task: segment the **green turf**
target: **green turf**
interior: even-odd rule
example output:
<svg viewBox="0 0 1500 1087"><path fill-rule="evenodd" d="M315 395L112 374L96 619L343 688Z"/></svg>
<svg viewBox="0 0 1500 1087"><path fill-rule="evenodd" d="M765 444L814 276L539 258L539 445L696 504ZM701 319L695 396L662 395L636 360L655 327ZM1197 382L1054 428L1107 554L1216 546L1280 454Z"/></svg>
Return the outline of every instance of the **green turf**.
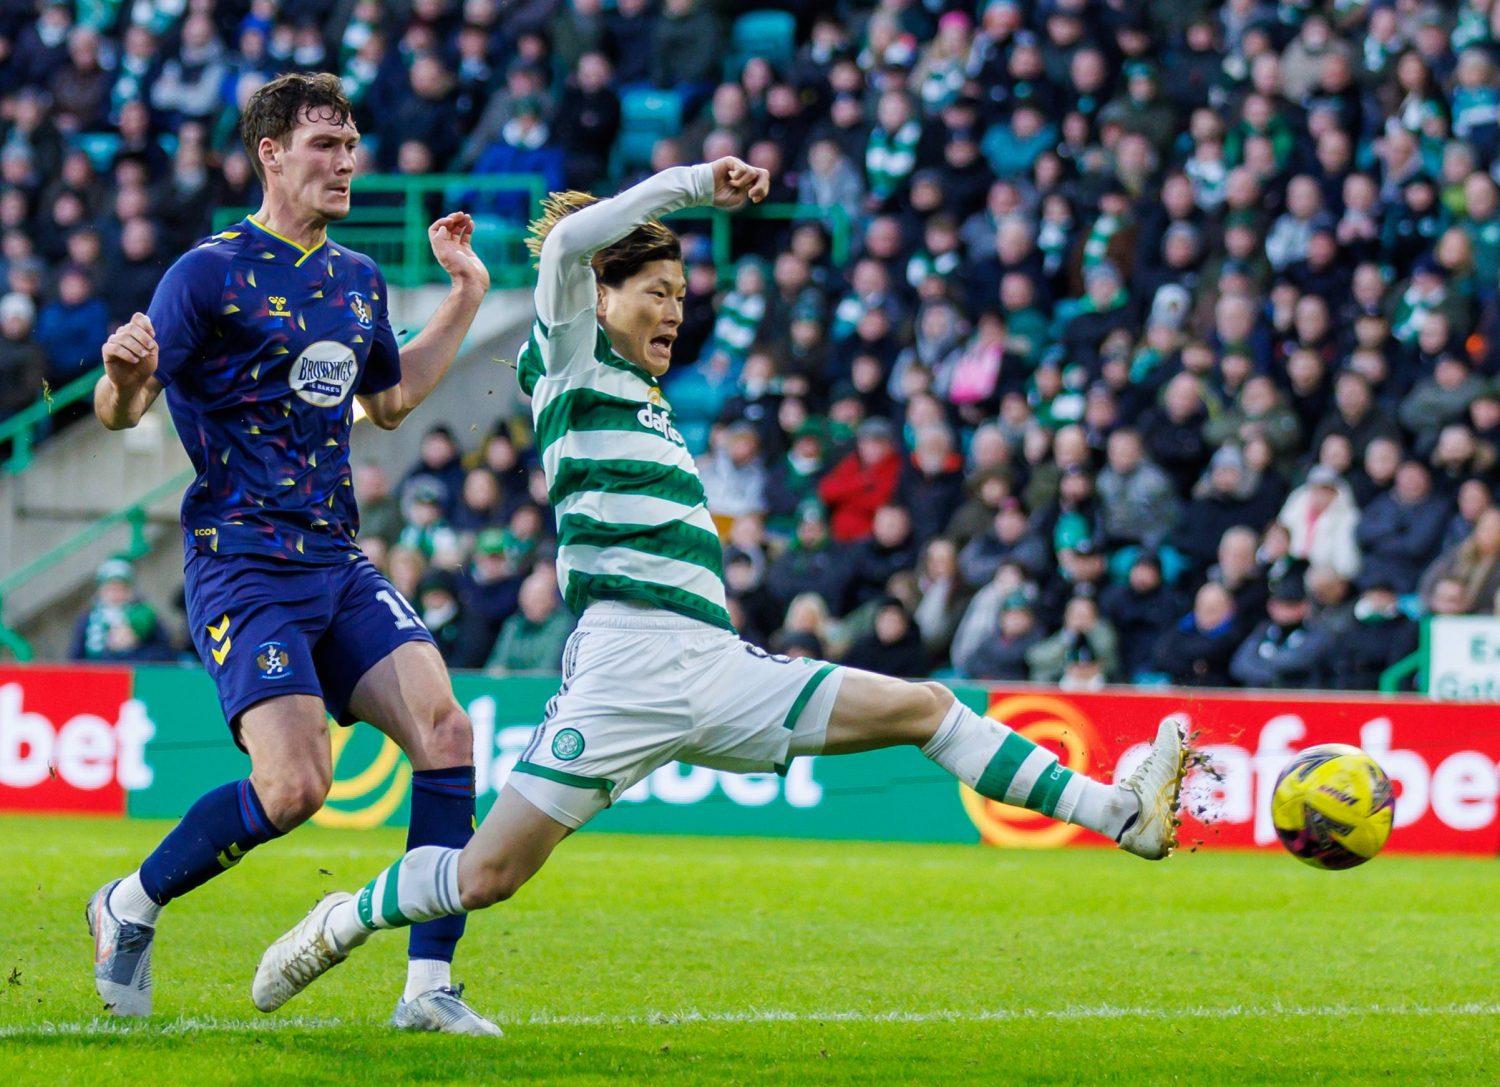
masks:
<svg viewBox="0 0 1500 1087"><path fill-rule="evenodd" d="M156 954L157 1017L144 1025L97 1018L82 904L99 883L132 867L166 824L0 817L7 882L0 913L0 1047L0 1085L239 1083L771 1083L1492 1084L1500 1081L1499 870L1493 861L1385 858L1352 873L1319 874L1283 856L1199 853L1154 866L1108 852L1005 853L976 847L580 836L514 901L473 919L456 968L474 1003L506 1025L501 1041L399 1036L380 1026L400 991L405 936L385 933L275 1016L258 1016L247 997L258 953L327 889L354 889L402 848L398 833L303 830L250 856L238 869L167 911Z"/></svg>

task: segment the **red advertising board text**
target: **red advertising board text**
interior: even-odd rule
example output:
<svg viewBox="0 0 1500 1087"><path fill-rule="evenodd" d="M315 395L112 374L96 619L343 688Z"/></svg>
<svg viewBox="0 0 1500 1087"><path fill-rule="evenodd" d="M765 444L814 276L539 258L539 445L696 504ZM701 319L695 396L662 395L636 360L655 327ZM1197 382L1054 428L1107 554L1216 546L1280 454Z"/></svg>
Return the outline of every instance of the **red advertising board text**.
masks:
<svg viewBox="0 0 1500 1087"><path fill-rule="evenodd" d="M150 785L151 772L144 759L144 747L153 730L142 706L131 699L132 673L128 668L0 668L0 811L47 811L124 815L126 790Z"/></svg>
<svg viewBox="0 0 1500 1087"><path fill-rule="evenodd" d="M1391 851L1495 854L1500 845L1500 719L1493 706L1431 702L1413 698L1277 697L1265 694L1119 693L1071 694L1015 689L993 689L988 714L1058 751L1065 764L1095 776L1127 776L1144 757L1158 721L1172 711L1186 712L1192 720L1194 743L1213 765L1213 772L1191 771L1184 792L1183 846L1276 846L1276 837L1270 821L1270 798L1278 774L1298 749L1331 742L1359 745L1383 767L1396 789L1395 827L1387 848ZM965 803L986 841L999 845L1088 844L1093 837L1022 811L966 794Z"/></svg>

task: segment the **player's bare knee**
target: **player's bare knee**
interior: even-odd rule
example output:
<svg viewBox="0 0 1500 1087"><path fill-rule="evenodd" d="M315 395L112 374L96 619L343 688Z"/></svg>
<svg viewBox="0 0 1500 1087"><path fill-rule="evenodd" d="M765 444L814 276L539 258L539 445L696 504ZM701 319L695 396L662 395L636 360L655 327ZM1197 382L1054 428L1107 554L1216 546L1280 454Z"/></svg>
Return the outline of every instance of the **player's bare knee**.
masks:
<svg viewBox="0 0 1500 1087"><path fill-rule="evenodd" d="M525 882L525 876L514 866L502 863L497 865L480 865L468 870L460 869L460 902L466 911L483 909L511 898Z"/></svg>
<svg viewBox="0 0 1500 1087"><path fill-rule="evenodd" d="M429 759L434 767L447 767L468 765L473 759L473 732L469 717L456 702L451 702L435 714L426 745Z"/></svg>
<svg viewBox="0 0 1500 1087"><path fill-rule="evenodd" d="M920 718L923 723L937 724L946 716L956 699L952 691L941 683L929 680L913 684L923 692L923 703L919 710Z"/></svg>
<svg viewBox="0 0 1500 1087"><path fill-rule="evenodd" d="M264 785L257 783L256 790L269 818L279 830L287 831L305 822L321 808L326 798L331 781L325 773L314 771L285 776Z"/></svg>

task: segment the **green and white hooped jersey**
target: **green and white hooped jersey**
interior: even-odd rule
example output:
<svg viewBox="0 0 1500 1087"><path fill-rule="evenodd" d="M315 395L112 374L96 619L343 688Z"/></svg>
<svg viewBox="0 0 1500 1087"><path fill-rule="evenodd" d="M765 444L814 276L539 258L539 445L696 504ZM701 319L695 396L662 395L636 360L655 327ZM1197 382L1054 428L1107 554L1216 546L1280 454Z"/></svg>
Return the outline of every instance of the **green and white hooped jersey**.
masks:
<svg viewBox="0 0 1500 1087"><path fill-rule="evenodd" d="M603 329L597 327L593 355L581 365L552 366L548 326L538 320L518 362L522 388L531 395L537 445L558 523L558 576L566 602L579 615L592 599L635 599L732 630L722 582L722 549L693 460L671 418L670 408L652 376L615 354Z"/></svg>
<svg viewBox="0 0 1500 1087"><path fill-rule="evenodd" d="M595 284L588 258L644 221L690 203L712 201L712 170L708 166L668 170L614 198L570 214L553 228L542 251L537 297L538 318L516 364L522 389L531 397L537 445L558 523L558 581L568 606L579 615L592 600L638 600L732 631L722 579L722 550L697 471L655 378L616 353L595 315Z"/></svg>

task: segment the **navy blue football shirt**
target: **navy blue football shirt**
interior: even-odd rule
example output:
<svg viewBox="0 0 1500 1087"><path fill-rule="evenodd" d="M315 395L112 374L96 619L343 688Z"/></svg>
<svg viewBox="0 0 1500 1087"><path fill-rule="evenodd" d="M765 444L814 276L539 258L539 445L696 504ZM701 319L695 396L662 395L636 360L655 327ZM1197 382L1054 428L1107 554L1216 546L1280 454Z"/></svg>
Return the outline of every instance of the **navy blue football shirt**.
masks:
<svg viewBox="0 0 1500 1087"><path fill-rule="evenodd" d="M400 381L399 347L389 321L386 283L373 260L330 241L308 251L248 218L191 249L167 271L148 309L160 351L156 377L163 384L176 429L198 475L181 506L185 547L216 554L258 554L311 563L345 560L355 555L358 520L349 461L354 394L374 394Z"/></svg>

